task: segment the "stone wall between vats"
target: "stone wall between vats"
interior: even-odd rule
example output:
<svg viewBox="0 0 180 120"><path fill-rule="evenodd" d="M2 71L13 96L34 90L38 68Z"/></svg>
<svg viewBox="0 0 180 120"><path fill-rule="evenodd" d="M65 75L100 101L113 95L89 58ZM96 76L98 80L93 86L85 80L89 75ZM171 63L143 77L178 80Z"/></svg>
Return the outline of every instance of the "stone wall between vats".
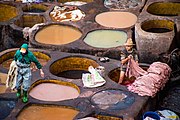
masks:
<svg viewBox="0 0 180 120"><path fill-rule="evenodd" d="M80 93L79 97L70 100L51 102L53 101L41 101L30 96L28 104L24 104L20 101L17 102L15 108L7 118L7 120L15 120L20 113L27 108L34 105L41 106L45 106L52 105L56 107L68 107L79 110L81 112L73 119L77 119L87 117L95 117L101 120L107 119L108 120L128 120L132 119L139 120L142 118L142 114L146 111L155 109L157 105L158 96L152 99L148 97L142 97L127 91L127 87L118 84L109 77L110 72L120 67L120 52L123 46L121 46L105 49L92 47L84 43L83 40L88 33L88 32L99 29L105 30L110 29L121 30L127 33L128 38L132 36L140 55L140 62L149 62L156 61L159 53L167 51L171 45L171 43L174 38L176 30L170 24L171 31L162 35L155 33L146 32L141 29L141 24L147 20L169 20L176 24L179 24L179 17L174 17L168 18L156 16L147 13L145 8L140 15L140 13L144 5L146 0L142 0L142 4L136 7L118 10L119 11L134 13L138 18L137 24L127 28L114 28L102 26L95 21L95 16L103 12L112 11L112 10L105 7L102 0L87 1L83 0L90 3L78 7L86 14L85 18L79 21L74 22L70 21L62 23L58 22L53 22L50 18L49 14L57 4L59 6L63 5L60 1L56 2L42 3L37 5L45 5L47 8L43 6L37 6L38 9L43 9L43 12L39 13L30 13L33 11L28 11L28 6L19 2L14 3L17 8L18 8L19 12L18 16L11 19L6 22L0 22L0 49L1 53L10 52L9 48L19 47L16 50L24 43L28 43L32 50L39 51L43 53L47 53L51 58L43 68L45 74L45 78L41 78L38 70L33 72L32 83L31 90L37 85L43 83L63 83L63 85L67 85L76 86ZM57 24L74 27L80 30L83 34L79 39L74 42L62 45L43 44L35 41L35 36L38 30L42 29L45 25ZM69 65L73 66L70 68L77 70L76 67L83 70L93 63L96 66L100 65L105 67L105 73L103 76L106 81L105 85L95 88L87 88L83 86L82 79L74 79L62 77L52 73L55 72L63 72L62 67L66 70L72 70L67 66ZM106 90L126 92L133 96L131 100L133 104L128 107L115 104L106 105L100 104L99 105L92 102L92 96ZM29 41L23 38L23 28L39 24L32 32ZM0 99L13 100L18 101L14 93L6 93L4 94L0 94ZM84 57L95 61L95 63L91 62L81 66ZM61 62L64 64L69 64L64 66L59 65L61 60L66 58L70 58L74 59L71 61ZM109 61L101 62L100 58L105 56L110 57ZM8 58L6 56L1 59L0 63ZM149 1L152 2L156 2L156 0L147 0L147 6ZM0 70L0 72L6 73L7 69ZM177 31L180 31L180 25L177 25ZM11 54L5 54L13 57L12 52ZM128 108L122 109L118 107L126 107ZM37 4L31 3L33 7ZM178 33L176 39L180 38ZM83 59L76 59L76 57L82 58ZM6 49L8 51L1 51ZM35 55L43 57L38 54ZM75 62L72 65L71 62Z"/></svg>

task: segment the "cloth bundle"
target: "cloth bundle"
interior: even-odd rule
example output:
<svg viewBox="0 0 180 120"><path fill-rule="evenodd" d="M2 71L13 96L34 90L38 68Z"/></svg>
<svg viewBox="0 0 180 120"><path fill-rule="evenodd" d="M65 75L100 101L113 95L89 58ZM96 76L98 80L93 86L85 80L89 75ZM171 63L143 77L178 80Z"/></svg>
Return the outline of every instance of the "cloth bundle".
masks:
<svg viewBox="0 0 180 120"><path fill-rule="evenodd" d="M101 78L101 76L91 65L90 67L89 65L88 70L90 73L83 73L82 76L82 80L84 87L96 87L101 86L106 83L106 82L102 76Z"/></svg>
<svg viewBox="0 0 180 120"><path fill-rule="evenodd" d="M12 61L11 65L10 63L10 69L9 69L7 78L6 83L6 87L10 87L11 89L15 89L17 76L17 72L18 68L15 61Z"/></svg>
<svg viewBox="0 0 180 120"><path fill-rule="evenodd" d="M156 93L165 86L165 84L168 80L170 76L171 70L171 69L167 64L159 62L155 62L151 64L149 68L145 71L139 68L137 63L132 59L131 61L130 59L131 64L129 69L133 68L131 69L133 70L134 68L136 72L127 73L130 75L134 75L136 78L135 82L128 86L128 90L132 92L136 93L141 96L155 96Z"/></svg>

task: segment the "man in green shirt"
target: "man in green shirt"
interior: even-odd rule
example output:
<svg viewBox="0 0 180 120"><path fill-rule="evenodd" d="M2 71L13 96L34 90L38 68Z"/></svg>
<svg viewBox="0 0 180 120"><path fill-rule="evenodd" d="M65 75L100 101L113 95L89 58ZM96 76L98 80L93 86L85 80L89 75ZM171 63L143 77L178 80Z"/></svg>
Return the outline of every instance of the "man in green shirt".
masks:
<svg viewBox="0 0 180 120"><path fill-rule="evenodd" d="M16 86L17 92L16 96L20 98L21 96L21 86L23 86L23 95L22 100L24 103L28 102L28 96L27 92L31 84L31 75L32 77L30 66L31 62L34 62L37 67L40 71L41 78L42 77L44 77L44 73L42 69L42 66L32 52L28 50L28 46L27 44L23 44L20 48L21 49L17 50L14 56L14 60L16 61L16 65L18 66L18 72Z"/></svg>

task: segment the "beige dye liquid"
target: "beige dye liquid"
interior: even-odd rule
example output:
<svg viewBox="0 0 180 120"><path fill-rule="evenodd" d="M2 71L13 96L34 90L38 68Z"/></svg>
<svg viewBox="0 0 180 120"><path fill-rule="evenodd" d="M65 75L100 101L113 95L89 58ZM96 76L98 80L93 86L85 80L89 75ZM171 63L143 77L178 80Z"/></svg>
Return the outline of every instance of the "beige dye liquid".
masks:
<svg viewBox="0 0 180 120"><path fill-rule="evenodd" d="M79 111L72 109L60 107L50 106L29 106L29 107L23 110L17 118L17 120L73 120L73 119L79 112Z"/></svg>
<svg viewBox="0 0 180 120"><path fill-rule="evenodd" d="M38 32L35 36L35 40L41 43L48 44L58 45L71 43L71 42L75 41L81 37L82 33L77 29L69 26L57 25L49 25L51 26L47 26Z"/></svg>
<svg viewBox="0 0 180 120"><path fill-rule="evenodd" d="M68 86L52 83L42 83L38 85L31 90L29 94L31 96L34 98L45 101L60 101L70 99L77 98L79 96L79 92L75 88Z"/></svg>
<svg viewBox="0 0 180 120"><path fill-rule="evenodd" d="M127 28L132 26L136 23L137 19L137 16L129 12L103 12L105 13L98 14L95 19L97 23L98 23L103 26L107 27L120 28Z"/></svg>

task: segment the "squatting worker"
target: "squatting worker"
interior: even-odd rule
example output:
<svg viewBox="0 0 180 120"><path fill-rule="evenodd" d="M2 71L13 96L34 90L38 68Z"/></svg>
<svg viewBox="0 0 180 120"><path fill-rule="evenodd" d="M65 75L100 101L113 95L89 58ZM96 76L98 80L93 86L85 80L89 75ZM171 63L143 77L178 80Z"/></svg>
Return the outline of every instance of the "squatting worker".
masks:
<svg viewBox="0 0 180 120"><path fill-rule="evenodd" d="M16 51L14 58L15 62L16 60L16 64L18 67L18 71L16 85L17 92L16 94L19 99L21 96L21 85L23 90L23 95L22 100L24 103L28 102L28 93L27 93L31 83L31 75L32 77L30 66L31 62L34 62L37 67L40 71L41 78L42 77L44 77L44 73L42 69L41 70L42 66L34 55L29 49L28 51L28 46L27 44L23 44L20 48L20 49Z"/></svg>
<svg viewBox="0 0 180 120"><path fill-rule="evenodd" d="M120 57L121 55L121 62L120 73L119 82L117 83L121 84L123 81L125 76L128 60L130 60L131 58L134 59L138 64L138 57L136 49L132 48L134 47L132 46L136 44L133 44L133 42L131 38L129 38L124 45L125 46L121 52Z"/></svg>

